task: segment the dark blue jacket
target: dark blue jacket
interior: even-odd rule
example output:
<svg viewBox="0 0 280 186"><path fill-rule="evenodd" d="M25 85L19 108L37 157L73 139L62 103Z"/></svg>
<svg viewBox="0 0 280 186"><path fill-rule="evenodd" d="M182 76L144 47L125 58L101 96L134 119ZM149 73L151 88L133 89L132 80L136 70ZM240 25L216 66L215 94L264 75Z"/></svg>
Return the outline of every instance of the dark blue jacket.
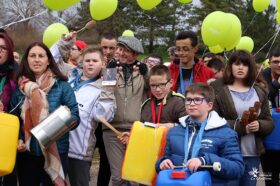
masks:
<svg viewBox="0 0 280 186"><path fill-rule="evenodd" d="M48 93L47 98L49 106L49 113L51 113L56 110L59 106L64 105L68 107L70 109L71 113L73 119L77 121L77 126L80 120L79 116L78 107L74 93L72 89L68 83L64 81L60 80L56 80L56 81L51 89ZM24 134L22 130L23 121L22 121L20 116L21 114L21 107L24 101L25 97L22 93L17 87L13 93L11 99L11 110L14 109L12 113L20 118L21 127L20 134L20 139L24 139ZM56 141L56 142L58 149L59 154L61 154L68 153L69 145L69 131L65 134ZM30 144L30 152L35 155L42 155L42 153L39 145L35 138L32 136Z"/></svg>
<svg viewBox="0 0 280 186"><path fill-rule="evenodd" d="M237 138L236 132L231 129L227 123L225 119L221 118L215 111L209 112L209 114L206 126L204 131L203 136L201 143L201 147L198 154L198 158L202 157L205 161L205 165L211 165L215 162L221 162L221 171L217 172L210 170L212 177L212 185L222 185L229 180L233 180L239 178L243 175L244 171L244 165L243 160L238 143ZM183 165L185 149L184 144L186 124L185 122L188 116L186 116L180 119L181 124L171 129L170 130L167 135L167 142L165 150L164 156L158 160L156 164L156 169L158 173L160 170L159 166L162 161L166 159L170 159L175 166Z"/></svg>

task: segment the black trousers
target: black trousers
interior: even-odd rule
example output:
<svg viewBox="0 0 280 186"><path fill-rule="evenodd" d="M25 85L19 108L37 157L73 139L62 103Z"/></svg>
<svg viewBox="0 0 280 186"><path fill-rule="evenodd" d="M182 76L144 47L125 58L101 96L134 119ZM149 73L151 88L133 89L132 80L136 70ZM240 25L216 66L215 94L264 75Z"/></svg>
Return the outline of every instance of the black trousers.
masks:
<svg viewBox="0 0 280 186"><path fill-rule="evenodd" d="M17 186L17 181L16 168L14 168L13 172L10 174L3 177L0 177L0 186Z"/></svg>
<svg viewBox="0 0 280 186"><path fill-rule="evenodd" d="M49 175L45 172L44 167L44 163L45 161L44 156L38 156L32 155L27 152L23 152L25 153L18 153L18 160L17 164L18 172L19 186L52 186L53 184L51 179ZM67 153L65 154L60 154L61 164L62 162L63 169L65 176L67 175L68 165L68 155Z"/></svg>
<svg viewBox="0 0 280 186"><path fill-rule="evenodd" d="M89 186L90 176L90 172L91 162L80 160L72 158L69 157L69 177L70 185L73 186Z"/></svg>
<svg viewBox="0 0 280 186"><path fill-rule="evenodd" d="M97 128L95 132L96 138L97 139L96 146L99 150L100 158L99 169L97 182L97 186L108 186L110 181L111 174L110 170L110 166L107 157L103 140L102 129L102 124L100 123Z"/></svg>
<svg viewBox="0 0 280 186"><path fill-rule="evenodd" d="M271 174L271 180L267 179L265 181L266 186L278 186L280 185L279 182L280 164L279 157L280 159L280 151L275 151L267 150L265 154L261 156L261 161L263 172L266 174Z"/></svg>

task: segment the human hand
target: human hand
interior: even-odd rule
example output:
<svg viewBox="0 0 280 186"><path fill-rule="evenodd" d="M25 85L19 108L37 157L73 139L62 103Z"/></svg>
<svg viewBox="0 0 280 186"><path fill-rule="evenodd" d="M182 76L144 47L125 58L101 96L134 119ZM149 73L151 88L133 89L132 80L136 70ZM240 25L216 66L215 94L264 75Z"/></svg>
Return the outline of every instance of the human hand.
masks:
<svg viewBox="0 0 280 186"><path fill-rule="evenodd" d="M77 34L77 32L75 31L73 31L69 33L64 36L64 39L67 41L72 40L70 39L76 38Z"/></svg>
<svg viewBox="0 0 280 186"><path fill-rule="evenodd" d="M20 77L18 81L18 85L20 90L24 91L24 87L27 82L29 82L29 79L24 76L23 76L21 77Z"/></svg>
<svg viewBox="0 0 280 186"><path fill-rule="evenodd" d="M22 141L24 140L19 139L18 141L17 150L20 152L25 152L26 150L26 146L24 142Z"/></svg>
<svg viewBox="0 0 280 186"><path fill-rule="evenodd" d="M142 75L146 75L148 71L148 69L146 65L146 64L139 62L137 62L137 64L133 66L133 70L136 71L140 71L138 72Z"/></svg>
<svg viewBox="0 0 280 186"><path fill-rule="evenodd" d="M121 142L123 144L127 144L130 136L130 133L128 132L122 132L120 136L118 136L118 138Z"/></svg>
<svg viewBox="0 0 280 186"><path fill-rule="evenodd" d="M202 164L201 160L198 158L193 158L189 160L188 159L186 166L191 173L196 172L197 170Z"/></svg>
<svg viewBox="0 0 280 186"><path fill-rule="evenodd" d="M170 169L174 169L174 166L171 160L170 159L166 159L160 163L160 170Z"/></svg>
<svg viewBox="0 0 280 186"><path fill-rule="evenodd" d="M248 126L248 130L251 132L255 132L259 131L259 122L256 120L252 122L247 125Z"/></svg>
<svg viewBox="0 0 280 186"><path fill-rule="evenodd" d="M2 102L0 100L0 112L4 112L4 106Z"/></svg>

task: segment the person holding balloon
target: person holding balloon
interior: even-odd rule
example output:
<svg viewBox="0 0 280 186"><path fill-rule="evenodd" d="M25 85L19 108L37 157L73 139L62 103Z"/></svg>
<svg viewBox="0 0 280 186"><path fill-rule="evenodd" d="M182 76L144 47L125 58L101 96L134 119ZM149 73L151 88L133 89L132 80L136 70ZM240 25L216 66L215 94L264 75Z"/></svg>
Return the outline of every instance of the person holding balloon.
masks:
<svg viewBox="0 0 280 186"><path fill-rule="evenodd" d="M71 113L71 120L77 125L79 122L78 106L76 100L74 92L71 87L67 82L67 77L62 74L58 68L49 49L45 44L38 42L34 42L28 46L23 56L16 78L18 86L13 93L11 99L11 107L13 110L11 113L19 117L21 126L20 134L18 142L18 152L17 165L19 184L21 186L48 186L52 185L59 186L66 186L65 177L67 176L68 168L69 132L63 135L46 149L42 148L41 147L36 139L31 135L30 130L46 118L59 107L63 105L68 107Z"/></svg>
<svg viewBox="0 0 280 186"><path fill-rule="evenodd" d="M197 82L201 82L206 83L208 79L214 78L214 72L206 66L200 61L195 58L195 54L198 49L198 39L195 33L191 31L180 31L176 37L176 45L175 52L178 57L181 63L179 64L172 63L169 67L170 73L171 71L171 76L174 81L173 88L172 86L173 91L179 92L184 95L187 87L193 83Z"/></svg>
<svg viewBox="0 0 280 186"><path fill-rule="evenodd" d="M0 34L0 103L1 107L0 111L9 112L11 109L10 104L10 100L12 93L14 90L16 86L14 79L15 72L18 66L15 61L14 59L13 52L14 44L12 40L9 36L4 30ZM12 173L4 177L0 178L0 184L2 179L3 182L3 186L16 186L17 184L17 180L15 170Z"/></svg>
<svg viewBox="0 0 280 186"><path fill-rule="evenodd" d="M215 92L214 110L216 110L218 114L226 119L230 125L238 134L241 151L245 165L245 173L240 179L235 182L235 185L246 186L255 186L257 179L252 179L251 171L255 168L259 169L260 161L260 155L265 152L263 141L263 138L271 132L274 126L272 120L269 108L266 89L255 80L261 78L257 76L256 63L253 56L248 52L244 50L236 50L230 57L224 72L223 78L217 80L210 84L214 88Z"/></svg>

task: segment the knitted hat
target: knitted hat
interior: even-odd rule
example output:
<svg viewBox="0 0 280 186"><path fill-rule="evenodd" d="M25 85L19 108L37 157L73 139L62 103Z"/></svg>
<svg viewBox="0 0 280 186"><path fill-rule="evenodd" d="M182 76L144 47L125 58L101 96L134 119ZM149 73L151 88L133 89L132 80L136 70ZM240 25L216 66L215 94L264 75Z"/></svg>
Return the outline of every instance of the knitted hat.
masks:
<svg viewBox="0 0 280 186"><path fill-rule="evenodd" d="M87 45L84 41L80 40L75 40L77 41L73 44L75 45L81 50L85 49L86 47L87 49Z"/></svg>
<svg viewBox="0 0 280 186"><path fill-rule="evenodd" d="M144 53L144 51L141 41L134 37L130 36L122 36L118 38L118 44L121 45L122 45L128 49L128 50L140 53Z"/></svg>

